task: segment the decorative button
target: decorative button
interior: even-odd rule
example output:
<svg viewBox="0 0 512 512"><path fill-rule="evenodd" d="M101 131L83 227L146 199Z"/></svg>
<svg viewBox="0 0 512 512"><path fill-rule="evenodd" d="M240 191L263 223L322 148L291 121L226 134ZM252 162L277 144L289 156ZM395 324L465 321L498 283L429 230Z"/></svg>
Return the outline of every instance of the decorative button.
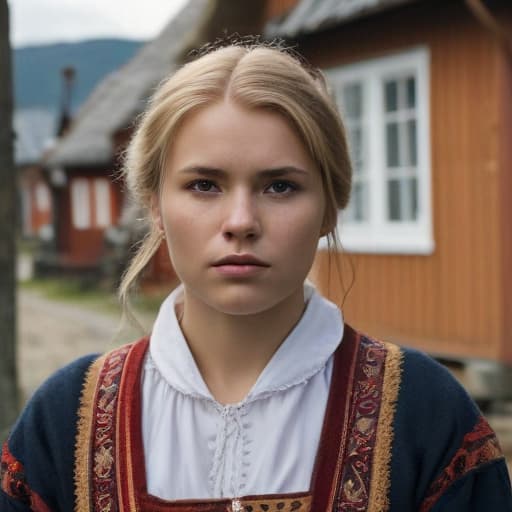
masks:
<svg viewBox="0 0 512 512"><path fill-rule="evenodd" d="M243 512L243 510L244 510L240 500L238 499L233 499L231 504L231 508L232 512Z"/></svg>

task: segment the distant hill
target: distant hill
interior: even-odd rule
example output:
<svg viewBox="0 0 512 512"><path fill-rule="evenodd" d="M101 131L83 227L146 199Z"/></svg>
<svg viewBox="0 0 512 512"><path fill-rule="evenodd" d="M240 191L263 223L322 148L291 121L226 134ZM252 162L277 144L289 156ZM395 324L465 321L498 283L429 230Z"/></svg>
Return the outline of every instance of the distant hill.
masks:
<svg viewBox="0 0 512 512"><path fill-rule="evenodd" d="M81 105L101 79L107 74L123 65L141 46L144 42L131 40L115 39L99 39L75 43L63 43L47 45L22 47L15 49L13 53L15 100L16 109L42 107L54 112L58 111L61 102L62 88L61 71L63 67L72 66L77 71L72 99L72 106L74 110Z"/></svg>

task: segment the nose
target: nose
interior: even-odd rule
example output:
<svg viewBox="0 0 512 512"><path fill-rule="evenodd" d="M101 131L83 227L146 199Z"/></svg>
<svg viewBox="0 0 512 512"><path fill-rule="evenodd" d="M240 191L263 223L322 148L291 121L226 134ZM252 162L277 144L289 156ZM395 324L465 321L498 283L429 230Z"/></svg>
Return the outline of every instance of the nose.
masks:
<svg viewBox="0 0 512 512"><path fill-rule="evenodd" d="M230 240L236 239L243 240L260 238L261 230L261 226L256 204L250 192L243 191L233 192L231 200L226 202L226 208L225 217L222 228L222 232L225 239Z"/></svg>

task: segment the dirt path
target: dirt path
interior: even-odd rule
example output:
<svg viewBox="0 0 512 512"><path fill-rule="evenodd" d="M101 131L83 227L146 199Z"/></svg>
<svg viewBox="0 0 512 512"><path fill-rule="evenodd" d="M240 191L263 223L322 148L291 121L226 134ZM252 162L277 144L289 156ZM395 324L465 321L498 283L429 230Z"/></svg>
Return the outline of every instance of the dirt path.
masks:
<svg viewBox="0 0 512 512"><path fill-rule="evenodd" d="M26 398L54 371L82 355L107 351L118 344L140 337L140 333L133 328L124 328L118 338L114 340L119 324L119 317L114 314L97 311L61 302L53 301L35 292L21 289L18 292L18 327L19 343L18 354L20 381L23 394ZM142 319L145 326L150 327L152 320L149 315Z"/></svg>

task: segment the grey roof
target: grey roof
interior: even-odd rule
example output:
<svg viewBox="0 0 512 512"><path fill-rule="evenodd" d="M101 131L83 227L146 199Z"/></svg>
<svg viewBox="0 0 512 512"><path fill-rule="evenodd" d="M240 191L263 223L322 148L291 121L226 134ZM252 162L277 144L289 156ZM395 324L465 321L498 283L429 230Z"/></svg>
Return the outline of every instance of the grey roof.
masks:
<svg viewBox="0 0 512 512"><path fill-rule="evenodd" d="M33 107L29 108L16 109L13 118L13 126L15 133L15 161L16 165L26 165L33 164L39 161L44 151L48 149L50 145L53 141L56 130L56 115L54 111L43 107Z"/></svg>
<svg viewBox="0 0 512 512"><path fill-rule="evenodd" d="M170 21L157 38L144 45L129 62L116 71L108 75L95 89L79 111L67 135L58 141L54 149L45 160L45 166L52 167L107 165L112 162L114 150L112 137L115 132L127 126L137 114L143 110L147 98L153 88L170 72L176 67L210 14L212 0L189 0L182 10Z"/></svg>
<svg viewBox="0 0 512 512"><path fill-rule="evenodd" d="M265 37L280 37L289 38L318 31L368 15L399 5L409 3L417 0L300 0L296 7L282 19L272 21L267 24L265 31Z"/></svg>

